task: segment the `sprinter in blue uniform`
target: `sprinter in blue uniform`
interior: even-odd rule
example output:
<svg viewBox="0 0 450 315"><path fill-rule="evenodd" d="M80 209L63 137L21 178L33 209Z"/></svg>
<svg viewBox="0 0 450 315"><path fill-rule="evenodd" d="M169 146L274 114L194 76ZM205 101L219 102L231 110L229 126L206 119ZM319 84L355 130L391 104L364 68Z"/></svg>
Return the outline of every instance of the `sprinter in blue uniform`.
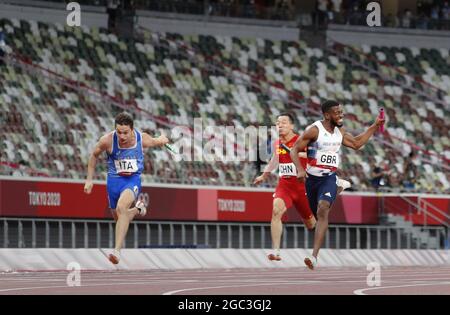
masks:
<svg viewBox="0 0 450 315"><path fill-rule="evenodd" d="M163 146L168 143L167 137L163 135L157 138L153 138L149 135L134 129L134 124L132 116L125 112L117 115L115 119L115 130L101 137L89 158L87 176L84 188L85 193L90 194L94 185L92 181L94 175L97 159L104 150L107 154L108 162L107 190L110 209L115 210L116 221L115 242L115 249L108 257L113 264L118 264L120 260L120 251L128 230L129 224L137 214L144 216L147 211L143 202L137 198L141 190L141 180L140 176L144 167L144 149L159 146Z"/></svg>

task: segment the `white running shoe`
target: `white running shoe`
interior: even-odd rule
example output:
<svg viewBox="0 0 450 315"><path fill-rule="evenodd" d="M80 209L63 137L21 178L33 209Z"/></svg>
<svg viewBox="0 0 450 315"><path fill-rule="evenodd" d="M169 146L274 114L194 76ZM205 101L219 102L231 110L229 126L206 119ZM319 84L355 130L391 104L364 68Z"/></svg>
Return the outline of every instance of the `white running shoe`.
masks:
<svg viewBox="0 0 450 315"><path fill-rule="evenodd" d="M317 267L318 263L317 258L313 256L309 256L304 259L305 266L306 265L309 269L313 270Z"/></svg>
<svg viewBox="0 0 450 315"><path fill-rule="evenodd" d="M114 250L113 253L109 254L108 258L110 262L114 264L118 264L120 260L120 251L116 250Z"/></svg>
<svg viewBox="0 0 450 315"><path fill-rule="evenodd" d="M147 210L143 201L139 200L136 203L135 207L137 208L140 216L145 216L147 212Z"/></svg>
<svg viewBox="0 0 450 315"><path fill-rule="evenodd" d="M349 181L342 179L338 178L336 183L338 187L340 187L344 190L349 188L351 187L351 183Z"/></svg>

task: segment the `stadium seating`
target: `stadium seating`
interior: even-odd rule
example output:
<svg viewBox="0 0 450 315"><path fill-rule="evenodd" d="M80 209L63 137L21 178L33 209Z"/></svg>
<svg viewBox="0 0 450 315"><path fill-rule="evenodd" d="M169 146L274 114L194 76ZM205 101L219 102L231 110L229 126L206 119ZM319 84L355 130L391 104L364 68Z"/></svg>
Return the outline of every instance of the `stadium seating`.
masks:
<svg viewBox="0 0 450 315"><path fill-rule="evenodd" d="M11 64L2 66L0 73L0 117L5 135L1 147L1 162L19 163L24 161L29 173L39 171L55 177L84 178L89 151L100 135L112 129L113 117L120 109L112 105L118 103L142 109L136 117L136 127L154 134L158 128L177 125L192 126L194 118L202 118L205 126L225 126L272 125L277 114L288 109L297 115L300 131L320 116L320 103L326 99L337 99L345 106L348 130L357 131L372 121L382 105L389 119L388 130L392 137L387 136L384 142L370 141L360 153L344 150L343 176L351 179L357 189L369 189L371 169L385 161L400 177L405 157L412 147L406 140L430 152L429 162L418 164L420 177L416 186L417 191L449 192L449 172L441 167L441 161L434 155L443 154L450 160L450 145L448 129L443 117L449 117L448 110L407 89L384 80L337 54L307 46L305 42L274 41L259 39L243 39L221 36L182 35L173 33L161 34L144 31L140 40L124 40L102 29L84 27L74 28L31 21L1 19L0 24L6 32L7 51L21 56L21 67ZM166 150L148 150L144 181L209 185L249 186L257 173L253 163L176 162ZM423 80L438 86L446 93L443 97L448 104L450 92L450 63L448 51L403 49L387 49L383 47L371 47L369 52L413 75L422 75ZM99 162L95 178L105 179L105 164ZM105 94L81 92L76 83ZM0 170L3 174L12 174L15 170L3 163ZM389 76L395 75L388 66L378 70ZM43 69L22 66L29 61ZM273 186L277 177L272 176L266 185ZM61 76L50 75L48 70Z"/></svg>

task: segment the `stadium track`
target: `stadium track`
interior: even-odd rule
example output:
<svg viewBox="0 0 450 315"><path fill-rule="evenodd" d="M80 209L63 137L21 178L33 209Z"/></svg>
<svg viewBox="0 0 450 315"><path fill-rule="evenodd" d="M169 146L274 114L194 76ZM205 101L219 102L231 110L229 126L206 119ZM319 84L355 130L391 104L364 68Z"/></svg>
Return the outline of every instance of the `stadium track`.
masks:
<svg viewBox="0 0 450 315"><path fill-rule="evenodd" d="M321 268L311 271L304 267L294 268L236 269L159 270L127 271L123 270L109 271L80 271L81 286L69 287L66 282L70 271L5 272L0 274L0 295L42 295L86 295L134 294L163 295L307 295L333 294L346 295L360 294L375 295L414 294L450 295L450 266L431 266L429 267L381 267L381 286L368 286L367 279L371 271L361 267L355 268Z"/></svg>

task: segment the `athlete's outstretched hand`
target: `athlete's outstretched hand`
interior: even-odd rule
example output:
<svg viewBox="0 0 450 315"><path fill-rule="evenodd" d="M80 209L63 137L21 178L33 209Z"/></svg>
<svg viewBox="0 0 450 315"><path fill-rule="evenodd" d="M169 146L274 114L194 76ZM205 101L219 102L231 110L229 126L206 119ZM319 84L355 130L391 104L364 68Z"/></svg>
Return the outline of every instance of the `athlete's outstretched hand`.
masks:
<svg viewBox="0 0 450 315"><path fill-rule="evenodd" d="M256 177L253 183L253 184L257 185L265 181L265 176L263 175L259 175L261 176Z"/></svg>
<svg viewBox="0 0 450 315"><path fill-rule="evenodd" d="M169 139L164 135L160 135L157 139L159 142L161 146L162 146L166 145L169 141Z"/></svg>
<svg viewBox="0 0 450 315"><path fill-rule="evenodd" d="M84 191L86 194L90 194L92 190L93 186L93 185L92 181L88 180L85 183L84 187Z"/></svg>
<svg viewBox="0 0 450 315"><path fill-rule="evenodd" d="M297 178L299 182L305 182L305 180L307 176L307 175L305 170L302 170L298 169L297 172Z"/></svg>
<svg viewBox="0 0 450 315"><path fill-rule="evenodd" d="M376 122L375 120L375 124L378 128L379 127L385 124L385 118L383 118L377 117Z"/></svg>

